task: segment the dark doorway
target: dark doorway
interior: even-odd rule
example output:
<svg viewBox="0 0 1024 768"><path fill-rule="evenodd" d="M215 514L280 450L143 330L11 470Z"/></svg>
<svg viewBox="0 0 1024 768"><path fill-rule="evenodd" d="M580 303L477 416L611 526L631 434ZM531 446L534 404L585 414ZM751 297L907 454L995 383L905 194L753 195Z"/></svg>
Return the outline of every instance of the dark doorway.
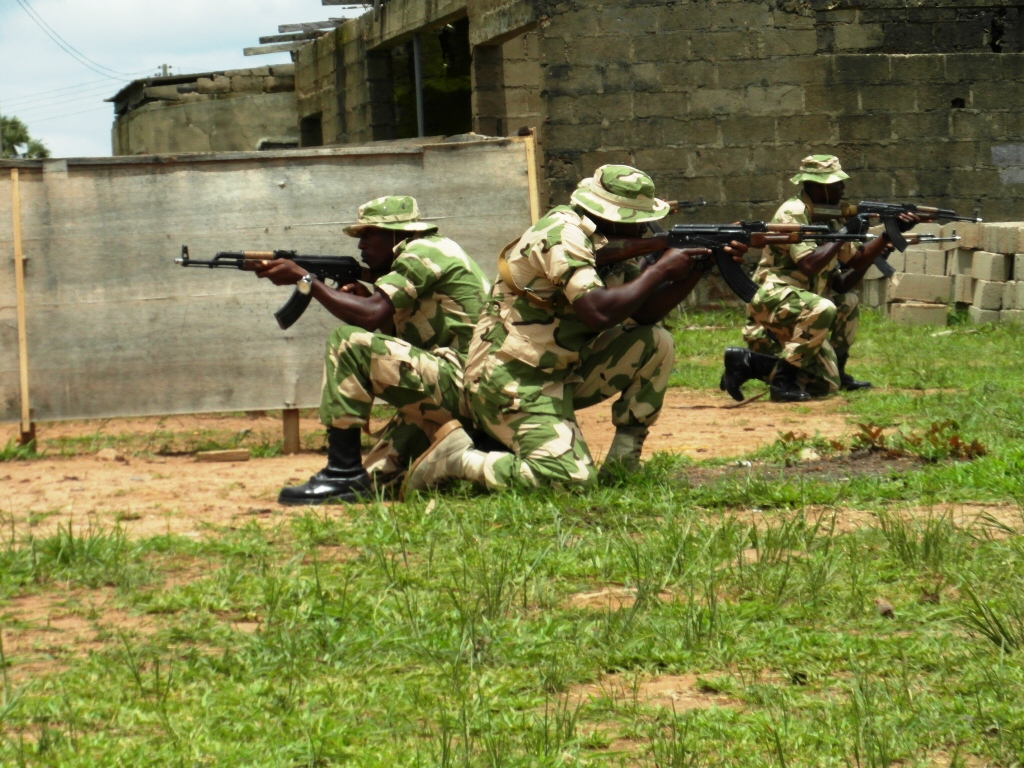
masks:
<svg viewBox="0 0 1024 768"><path fill-rule="evenodd" d="M472 60L469 42L469 21L464 18L420 35L422 67L425 135L452 135L470 132L472 128L471 66ZM395 112L395 138L412 138L417 136L417 124L413 44L409 42L392 50L392 81Z"/></svg>
<svg viewBox="0 0 1024 768"><path fill-rule="evenodd" d="M323 146L322 113L317 113L300 119L299 127L300 131L300 144L302 147Z"/></svg>

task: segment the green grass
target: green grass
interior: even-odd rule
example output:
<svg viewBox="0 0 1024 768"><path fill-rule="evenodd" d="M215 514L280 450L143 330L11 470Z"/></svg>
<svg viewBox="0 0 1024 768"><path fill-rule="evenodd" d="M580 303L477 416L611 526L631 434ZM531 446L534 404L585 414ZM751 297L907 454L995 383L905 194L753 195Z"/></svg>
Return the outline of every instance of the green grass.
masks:
<svg viewBox="0 0 1024 768"><path fill-rule="evenodd" d="M18 598L105 590L123 613L145 617L153 630L139 631L89 614L98 640L86 655L63 657L32 676L19 673L24 663L46 657L48 644L1 658L0 765L523 766L602 765L697 766L947 766L1024 763L1024 528L983 519L964 527L941 509L909 518L905 510L953 501L1013 502L1024 498L1019 337L1004 328L936 337L868 316L850 368L888 389L856 394L845 407L853 420L901 430L900 444L933 458L908 471L833 481L786 476L782 468L805 446L842 453L814 437L784 440L751 457L764 471L690 485L685 471L729 469L662 455L616 485L584 493L516 492L484 497L463 486L401 504L296 512L283 523L210 530L200 539L166 536L131 542L120 530L59 531L52 536L0 541L0 617L11 649ZM721 348L738 340L737 316L714 314L677 321L680 352L677 374L702 387L716 385ZM673 709L646 695L645 681L664 675L697 675L697 687ZM988 455L971 461L945 460L951 433L984 443ZM579 606L571 596L607 588L635 595L620 606ZM951 419L939 446L912 441ZM861 526L843 525L849 508L873 512ZM679 332L680 324L732 326L723 331ZM580 693L604 679L605 693ZM944 382L936 393L928 370Z"/></svg>

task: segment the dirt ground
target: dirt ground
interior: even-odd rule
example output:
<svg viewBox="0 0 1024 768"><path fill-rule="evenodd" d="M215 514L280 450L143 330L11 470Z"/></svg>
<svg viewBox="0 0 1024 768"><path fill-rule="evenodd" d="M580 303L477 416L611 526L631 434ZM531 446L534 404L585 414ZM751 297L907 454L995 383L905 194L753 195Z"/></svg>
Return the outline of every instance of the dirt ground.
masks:
<svg viewBox="0 0 1024 768"><path fill-rule="evenodd" d="M122 525L133 538L169 533L199 536L206 525L237 526L254 517L274 518L289 512L276 504L276 495L282 485L301 483L324 464L323 454L310 450L294 455L226 463L198 463L192 455L154 455L151 451L195 448L210 436L222 440L247 430L249 442L280 440L280 420L262 415L201 415L195 416L38 424L38 441L48 455L56 453L49 445L74 445L77 452L93 450L108 437L117 437L120 446L82 455L0 463L0 515L5 533L45 535L70 522L77 527ZM724 408L734 402L723 394L670 389L662 415L651 431L644 455L662 451L684 453L698 459L741 454L774 441L780 433L793 431L838 438L849 431L844 417L837 412L841 401L829 400L798 407L757 401L740 408ZM595 457L603 457L614 433L607 403L579 412L580 423ZM303 446L321 445L323 430L313 418L302 419ZM0 445L17 433L7 424Z"/></svg>

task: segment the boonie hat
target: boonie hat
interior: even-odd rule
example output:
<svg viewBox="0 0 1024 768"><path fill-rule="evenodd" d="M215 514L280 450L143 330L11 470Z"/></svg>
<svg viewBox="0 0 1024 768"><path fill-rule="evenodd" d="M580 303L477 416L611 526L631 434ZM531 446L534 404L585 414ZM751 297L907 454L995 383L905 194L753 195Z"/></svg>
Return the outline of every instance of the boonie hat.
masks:
<svg viewBox="0 0 1024 768"><path fill-rule="evenodd" d="M790 179L791 183L798 185L805 181L810 181L825 184L829 184L848 179L849 175L842 170L838 157L834 155L812 155L803 159L798 173Z"/></svg>
<svg viewBox="0 0 1024 768"><path fill-rule="evenodd" d="M662 219L669 211L669 204L655 197L655 185L647 174L635 168L623 165L605 165L598 168L592 176L581 181L571 197L572 203L600 218L614 222L643 223Z"/></svg>
<svg viewBox="0 0 1024 768"><path fill-rule="evenodd" d="M437 226L427 222L420 221L421 216L416 200L410 196L386 196L369 201L358 208L357 222L345 228L344 233L357 238L366 228L378 228L420 234L437 230Z"/></svg>

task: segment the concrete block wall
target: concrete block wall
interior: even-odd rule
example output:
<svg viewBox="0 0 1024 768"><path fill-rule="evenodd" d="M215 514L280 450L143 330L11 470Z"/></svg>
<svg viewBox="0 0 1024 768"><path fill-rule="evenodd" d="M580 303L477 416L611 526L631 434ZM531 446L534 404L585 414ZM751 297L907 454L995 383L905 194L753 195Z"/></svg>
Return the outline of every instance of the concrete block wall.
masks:
<svg viewBox="0 0 1024 768"><path fill-rule="evenodd" d="M801 157L812 151L837 152L853 177L847 188L853 197L936 201L995 219L1015 216L1024 202L1024 185L1016 183L997 147L1016 144L1024 131L1024 117L1017 106L1024 101L1024 55L1016 53L933 53L911 54L820 52L818 21L810 7L800 3L738 2L564 2L545 3L540 45L547 109L545 160L550 203L564 202L577 180L603 162L625 161L649 170L669 197L703 196L713 204L702 213L713 219L763 218L795 189L786 181Z"/></svg>
<svg viewBox="0 0 1024 768"><path fill-rule="evenodd" d="M882 52L919 53L1020 51L1022 42L1019 7L990 4L977 4L960 0L930 0L927 6L897 0L810 0L815 12L819 52Z"/></svg>
<svg viewBox="0 0 1024 768"><path fill-rule="evenodd" d="M975 224L953 223L942 226L941 234L945 236L956 234L962 238L960 242L930 245L945 257L945 277L934 274L926 260L916 258L912 246L905 254L894 253L888 260L898 271L888 282L878 273L867 273L861 291L863 305L885 310L897 322L912 324L923 322L922 317L937 318L939 305L945 312L948 304L968 309L969 320L975 323L1024 322L1024 252L1016 252L1024 247L1024 222L996 222ZM980 249L980 245L1001 248L1001 252Z"/></svg>
<svg viewBox="0 0 1024 768"><path fill-rule="evenodd" d="M285 145L297 140L295 88L295 67L292 63L254 68L213 72L190 76L173 76L136 81L127 86L113 98L117 115L112 130L113 155L257 150L261 141L269 140Z"/></svg>
<svg viewBox="0 0 1024 768"><path fill-rule="evenodd" d="M483 135L502 136L513 134L522 128L534 128L540 140L545 114L545 105L541 94L543 77L539 56L539 35L531 30L500 45L477 47L474 52L473 93L474 131Z"/></svg>

